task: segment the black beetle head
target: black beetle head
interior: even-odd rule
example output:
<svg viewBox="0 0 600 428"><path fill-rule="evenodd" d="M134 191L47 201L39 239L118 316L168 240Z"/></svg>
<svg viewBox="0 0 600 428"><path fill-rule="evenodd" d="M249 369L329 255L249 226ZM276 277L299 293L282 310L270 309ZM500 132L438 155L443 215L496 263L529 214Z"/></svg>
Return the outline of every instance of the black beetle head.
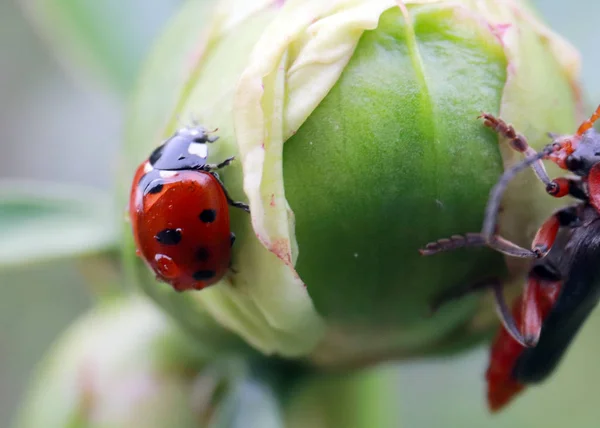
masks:
<svg viewBox="0 0 600 428"><path fill-rule="evenodd" d="M600 161L600 134L592 128L583 135L575 150L566 160L566 165L568 170L579 176L587 176L594 165Z"/></svg>

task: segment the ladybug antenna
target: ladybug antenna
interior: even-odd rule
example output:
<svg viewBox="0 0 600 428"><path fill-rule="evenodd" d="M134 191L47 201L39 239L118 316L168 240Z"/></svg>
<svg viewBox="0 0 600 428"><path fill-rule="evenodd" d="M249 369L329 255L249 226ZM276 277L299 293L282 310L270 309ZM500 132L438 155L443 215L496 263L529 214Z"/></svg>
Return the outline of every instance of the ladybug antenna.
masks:
<svg viewBox="0 0 600 428"><path fill-rule="evenodd" d="M580 137L587 131L592 128L594 124L600 117L600 105L599 105L589 119L588 119L581 124L578 129L575 135L579 137Z"/></svg>
<svg viewBox="0 0 600 428"><path fill-rule="evenodd" d="M179 129L183 127L182 121L181 118L181 114L176 114L175 117L176 122L177 126L177 129Z"/></svg>
<svg viewBox="0 0 600 428"><path fill-rule="evenodd" d="M524 160L516 164L511 168L505 171L495 186L492 188L486 209L484 222L482 230L482 234L486 242L490 242L495 232L500 205L503 195L508 185L516 175L552 153L561 149L561 143L552 143L547 146L541 151L524 159Z"/></svg>
<svg viewBox="0 0 600 428"><path fill-rule="evenodd" d="M193 113L191 111L189 114L189 122L194 126L192 127L197 127L200 125L198 117Z"/></svg>

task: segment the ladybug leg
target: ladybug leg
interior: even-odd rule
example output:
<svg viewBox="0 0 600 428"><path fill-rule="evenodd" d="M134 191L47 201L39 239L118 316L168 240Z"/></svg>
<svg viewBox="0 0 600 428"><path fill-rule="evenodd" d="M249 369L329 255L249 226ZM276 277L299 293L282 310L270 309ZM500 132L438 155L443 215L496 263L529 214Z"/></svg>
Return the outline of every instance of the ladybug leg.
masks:
<svg viewBox="0 0 600 428"><path fill-rule="evenodd" d="M212 134L216 133L219 129L218 127L214 129L206 132L207 135L206 140L207 143L212 143L216 142L219 138L219 137L215 135L211 136L208 136L208 134Z"/></svg>
<svg viewBox="0 0 600 428"><path fill-rule="evenodd" d="M233 156L226 159L225 160L218 164L207 164L202 167L203 170L209 172L224 168L230 164L236 159Z"/></svg>
<svg viewBox="0 0 600 428"><path fill-rule="evenodd" d="M501 136L507 139L511 148L527 156L531 156L537 153L535 149L528 145L526 138L522 135L517 133L514 128L503 120L488 113L483 113L478 117L484 119L484 125L492 129ZM536 175L547 187L552 182L549 177L543 164L541 158L531 165L531 167Z"/></svg>
<svg viewBox="0 0 600 428"><path fill-rule="evenodd" d="M210 172L215 178L223 190L229 205L243 210L249 213L250 211L249 206L243 202L235 201L231 198L226 188L216 172Z"/></svg>

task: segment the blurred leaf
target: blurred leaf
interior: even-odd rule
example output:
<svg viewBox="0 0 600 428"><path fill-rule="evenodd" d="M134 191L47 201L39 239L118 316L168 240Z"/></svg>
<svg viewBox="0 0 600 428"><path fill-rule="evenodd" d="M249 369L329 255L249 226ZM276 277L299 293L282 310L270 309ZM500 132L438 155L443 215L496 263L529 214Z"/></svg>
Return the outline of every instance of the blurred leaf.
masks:
<svg viewBox="0 0 600 428"><path fill-rule="evenodd" d="M48 43L58 58L67 69L79 77L98 79L118 92L126 93L132 86L147 49L179 0L161 0L152 2L152 7L147 7L145 2L141 1L122 2L118 0L106 0L99 2L84 0L20 0L21 5L44 41Z"/></svg>
<svg viewBox="0 0 600 428"><path fill-rule="evenodd" d="M117 227L114 217L112 200L109 195L95 189L87 187L43 182L3 180L0 184L0 268L10 266L50 259L72 257L107 250L117 245Z"/></svg>

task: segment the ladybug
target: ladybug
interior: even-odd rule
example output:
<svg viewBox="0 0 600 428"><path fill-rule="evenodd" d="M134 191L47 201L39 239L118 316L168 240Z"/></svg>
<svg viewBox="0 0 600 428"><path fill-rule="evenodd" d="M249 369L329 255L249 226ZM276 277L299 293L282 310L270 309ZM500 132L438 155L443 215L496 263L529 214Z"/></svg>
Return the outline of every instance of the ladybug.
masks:
<svg viewBox="0 0 600 428"><path fill-rule="evenodd" d="M161 145L153 151L149 158L140 165L135 174L130 194L129 213L137 253L154 272L158 280L168 283L177 291L200 290L217 282L227 273L231 263L231 248L236 238L230 230L229 205L249 212L248 205L232 200L216 171L229 165L235 158L231 157L218 164L207 164L209 145L218 139L201 126L181 128Z"/></svg>
<svg viewBox="0 0 600 428"><path fill-rule="evenodd" d="M481 233L472 233L462 236L458 235L427 244L420 252L424 256L458 248L487 246L510 256L533 259L522 295L516 300L512 311L508 310L499 280L481 281L460 291L452 290L440 299L441 302L484 288L493 288L502 326L493 343L486 377L488 384L488 404L491 411L497 411L505 406L528 385L544 381L555 369L591 312L600 303L600 272L597 267L600 259L600 134L593 129L593 124L600 116L600 105L591 117L582 123L575 134L566 136L550 135L554 140L538 153L528 146L525 137L516 133L512 126L489 114L483 114L484 123L509 140L511 147L527 155L524 160L505 172L491 192ZM541 225L530 249L523 248L497 235L496 228L501 199L508 184L516 174L528 167L532 168L551 196L558 197L569 195L581 201L557 211ZM550 180L541 160L550 160L575 175Z"/></svg>

